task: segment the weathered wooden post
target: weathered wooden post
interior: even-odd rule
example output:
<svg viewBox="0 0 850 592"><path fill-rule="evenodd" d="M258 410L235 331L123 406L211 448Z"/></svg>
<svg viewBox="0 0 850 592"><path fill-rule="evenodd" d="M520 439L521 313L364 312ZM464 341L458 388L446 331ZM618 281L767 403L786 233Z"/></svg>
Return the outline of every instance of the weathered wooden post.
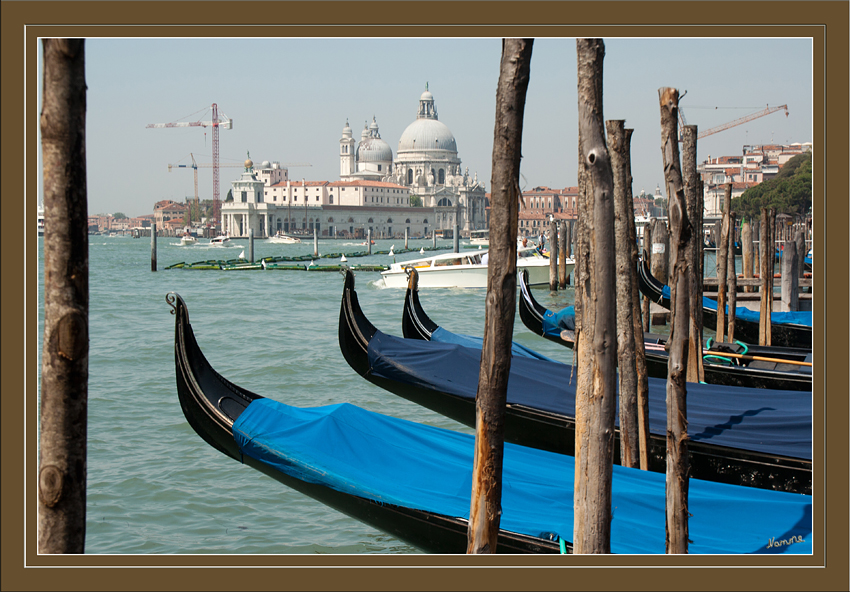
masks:
<svg viewBox="0 0 850 592"><path fill-rule="evenodd" d="M437 237L436 226L432 232L432 247L435 251L437 247Z"/></svg>
<svg viewBox="0 0 850 592"><path fill-rule="evenodd" d="M761 258L761 236L760 231L761 225L759 220L754 220L752 227L752 231L754 238L753 274L753 276L760 275L759 271ZM754 287L753 291L756 291Z"/></svg>
<svg viewBox="0 0 850 592"><path fill-rule="evenodd" d="M254 261L254 229L250 227L248 234L248 261L253 264Z"/></svg>
<svg viewBox="0 0 850 592"><path fill-rule="evenodd" d="M569 222L565 220L558 223L558 283L560 288L564 289L567 284L568 275L566 271L567 249L567 236L569 232Z"/></svg>
<svg viewBox="0 0 850 592"><path fill-rule="evenodd" d="M775 254L773 235L773 227L772 212L766 208L762 208L761 217L760 256L761 254L760 310L759 345L772 345L772 328L770 320L773 302L773 273Z"/></svg>
<svg viewBox="0 0 850 592"><path fill-rule="evenodd" d="M157 232L156 223L152 221L151 228L151 271L156 273L157 269Z"/></svg>
<svg viewBox="0 0 850 592"><path fill-rule="evenodd" d="M704 382L704 371L702 354L703 320L703 309L702 305L703 281L702 268L703 252L702 225L704 204L701 191L701 183L697 169L697 125L688 125L683 129L682 156L682 170L687 217L693 228L692 237L687 241L684 256L690 265L689 282L689 320L687 382Z"/></svg>
<svg viewBox="0 0 850 592"><path fill-rule="evenodd" d="M749 221L745 221L742 226L742 275L745 280L753 278L753 251L752 226ZM753 292L753 286L745 286L744 291L748 293Z"/></svg>
<svg viewBox="0 0 850 592"><path fill-rule="evenodd" d="M497 92L491 180L492 199L490 225L491 229L484 331L476 405L476 428L467 553L482 554L496 553L501 513L501 481L503 461L504 416L511 359L511 345L516 306L516 261L522 128L526 93L528 87L533 39L503 39Z"/></svg>
<svg viewBox="0 0 850 592"><path fill-rule="evenodd" d="M727 261L730 241L730 220L729 216L731 208L731 183L726 183L725 188L720 239L717 244L716 269L716 277L718 281L717 290L717 300L716 341L721 342L725 340L726 316Z"/></svg>
<svg viewBox="0 0 850 592"><path fill-rule="evenodd" d="M40 123L43 167L43 188L45 215L44 252L44 315L39 422L37 552L45 554L84 553L86 527L88 361L89 357L89 261L87 231L86 120L85 52L83 39L44 39L43 44L43 91ZM155 272L155 255L151 262Z"/></svg>
<svg viewBox="0 0 850 592"><path fill-rule="evenodd" d="M781 306L780 310L784 312L795 312L799 310L799 296L798 292L799 286L799 261L800 257L797 251L797 242L789 240L785 242L783 255L781 261Z"/></svg>
<svg viewBox="0 0 850 592"><path fill-rule="evenodd" d="M726 271L728 295L727 302L728 306L726 335L728 343L734 343L735 338L734 333L734 329L736 317L737 295L737 275L735 263L736 259L734 251L734 233L730 233L730 239L728 249L727 269ZM734 230L736 223L736 217L734 212L730 212L730 225Z"/></svg>
<svg viewBox="0 0 850 592"><path fill-rule="evenodd" d="M409 249L409 244L408 246L409 238L409 230L406 226L405 228L404 235L404 249L407 250Z"/></svg>
<svg viewBox="0 0 850 592"><path fill-rule="evenodd" d="M668 284L669 242L669 236L667 224L662 220L657 220L653 228L651 258L651 274L662 283Z"/></svg>
<svg viewBox="0 0 850 592"><path fill-rule="evenodd" d="M614 439L614 420L616 409L616 361L614 348L610 346L616 338L615 256L613 240L614 224L613 179L610 160L605 141L602 92L604 45L601 39L577 39L579 134L579 159L584 171L584 182L579 188L586 193L580 201L580 217L583 221L576 291L582 293L581 324L576 333L576 356L579 368L576 385L574 517L574 553L610 553L611 492Z"/></svg>
<svg viewBox="0 0 850 592"><path fill-rule="evenodd" d="M798 275L800 278L804 277L804 271L805 267L803 262L807 254L804 232L800 227L796 233L795 239L796 245L796 251L798 258Z"/></svg>
<svg viewBox="0 0 850 592"><path fill-rule="evenodd" d="M319 256L318 243L318 236L317 231L315 225L313 228L313 257L317 258ZM371 246L370 249L371 252ZM370 243L371 245L371 240Z"/></svg>
<svg viewBox="0 0 850 592"><path fill-rule="evenodd" d="M632 261L632 243L630 227L634 227L634 206L627 188L630 182L626 164L626 146L624 120L608 120L606 124L609 152L613 177L614 223L616 273L616 326L619 391L620 460L621 466L640 467L638 424L637 377L631 283L631 278L637 271Z"/></svg>
<svg viewBox="0 0 850 592"><path fill-rule="evenodd" d="M557 224L553 218L550 222L550 242L549 265L549 285L550 291L558 291L558 268L559 242Z"/></svg>
<svg viewBox="0 0 850 592"><path fill-rule="evenodd" d="M650 254L651 252L653 239L657 222L657 218L651 218L648 225L644 228L643 241L643 256L648 258L647 264L650 265L650 270L652 273L651 265L652 259ZM644 296L642 300L643 306L643 330L648 333L651 329L651 304L649 298Z"/></svg>
<svg viewBox="0 0 850 592"><path fill-rule="evenodd" d="M371 228L367 228L367 254L370 255L372 254L372 235Z"/></svg>
<svg viewBox="0 0 850 592"><path fill-rule="evenodd" d="M680 168L677 132L678 122L678 90L673 88L660 88L659 93L661 112L662 150L669 201L668 215L671 225L671 244L675 257L670 284L672 317L668 368L667 399L666 553L688 553L688 473L689 465L688 448L686 391L690 313L689 295L691 264L685 257L688 241L693 239L693 229L688 219Z"/></svg>
<svg viewBox="0 0 850 592"><path fill-rule="evenodd" d="M456 222L453 227L453 253L459 253L459 227Z"/></svg>

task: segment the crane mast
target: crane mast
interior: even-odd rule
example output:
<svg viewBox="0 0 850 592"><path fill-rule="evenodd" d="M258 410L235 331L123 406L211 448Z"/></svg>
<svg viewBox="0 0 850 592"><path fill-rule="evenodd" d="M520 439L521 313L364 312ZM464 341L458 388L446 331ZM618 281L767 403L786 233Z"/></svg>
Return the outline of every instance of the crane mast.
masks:
<svg viewBox="0 0 850 592"><path fill-rule="evenodd" d="M789 115L787 104L774 107L768 106L763 110L739 118L703 131L699 131L697 135L697 140L705 137L745 123L784 109L786 117ZM679 141L681 142L684 128L687 124L683 111L680 106L679 111Z"/></svg>

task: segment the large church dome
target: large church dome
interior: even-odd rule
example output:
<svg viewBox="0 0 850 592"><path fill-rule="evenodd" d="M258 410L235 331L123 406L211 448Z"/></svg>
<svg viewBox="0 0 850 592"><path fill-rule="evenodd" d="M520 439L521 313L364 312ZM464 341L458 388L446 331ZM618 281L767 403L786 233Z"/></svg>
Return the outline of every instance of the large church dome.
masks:
<svg viewBox="0 0 850 592"><path fill-rule="evenodd" d="M436 119L426 119L422 118L415 121L409 125L401 135L398 146L398 153L406 151L432 150L436 149L457 152L456 140L447 126Z"/></svg>
<svg viewBox="0 0 850 592"><path fill-rule="evenodd" d="M362 137L358 147L358 161L363 162L392 162L393 158L392 150L388 143L381 139L375 117L369 129L364 126Z"/></svg>

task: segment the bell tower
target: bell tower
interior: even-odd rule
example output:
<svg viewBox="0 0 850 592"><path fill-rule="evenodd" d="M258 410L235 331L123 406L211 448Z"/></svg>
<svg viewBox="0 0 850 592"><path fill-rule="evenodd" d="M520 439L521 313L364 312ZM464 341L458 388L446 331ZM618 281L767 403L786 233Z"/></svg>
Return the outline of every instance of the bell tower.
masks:
<svg viewBox="0 0 850 592"><path fill-rule="evenodd" d="M347 119L340 141L340 178L347 178L356 172L356 165L355 158L356 154L355 145L355 141L352 136L352 132Z"/></svg>

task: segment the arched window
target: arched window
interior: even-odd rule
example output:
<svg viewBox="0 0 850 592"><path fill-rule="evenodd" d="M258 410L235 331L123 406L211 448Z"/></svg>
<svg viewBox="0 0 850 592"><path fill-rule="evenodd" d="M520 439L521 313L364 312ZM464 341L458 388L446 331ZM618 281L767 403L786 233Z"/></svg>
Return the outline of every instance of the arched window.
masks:
<svg viewBox="0 0 850 592"><path fill-rule="evenodd" d="M407 224L410 224L410 220L409 218L405 220L406 225Z"/></svg>
<svg viewBox="0 0 850 592"><path fill-rule="evenodd" d="M427 218L423 220L423 224L428 224L428 220Z"/></svg>
<svg viewBox="0 0 850 592"><path fill-rule="evenodd" d="M407 177L407 181L408 185L411 185L413 182L413 171L412 169L408 169Z"/></svg>
<svg viewBox="0 0 850 592"><path fill-rule="evenodd" d="M391 224L393 222L392 218L388 218L387 221L388 224Z"/></svg>
<svg viewBox="0 0 850 592"><path fill-rule="evenodd" d="M373 219L371 218L369 218L368 221L368 223L371 223L369 224L373 223Z"/></svg>
<svg viewBox="0 0 850 592"><path fill-rule="evenodd" d="M438 184L445 184L445 173L444 169L440 168L438 174Z"/></svg>
<svg viewBox="0 0 850 592"><path fill-rule="evenodd" d="M329 217L328 219L328 223L332 223L334 222L333 217Z"/></svg>
<svg viewBox="0 0 850 592"><path fill-rule="evenodd" d="M448 198L443 198L438 202L438 206L445 207L449 207L453 205L450 199Z"/></svg>
<svg viewBox="0 0 850 592"><path fill-rule="evenodd" d="M348 223L352 223L354 222L353 217L349 217L348 222Z"/></svg>

